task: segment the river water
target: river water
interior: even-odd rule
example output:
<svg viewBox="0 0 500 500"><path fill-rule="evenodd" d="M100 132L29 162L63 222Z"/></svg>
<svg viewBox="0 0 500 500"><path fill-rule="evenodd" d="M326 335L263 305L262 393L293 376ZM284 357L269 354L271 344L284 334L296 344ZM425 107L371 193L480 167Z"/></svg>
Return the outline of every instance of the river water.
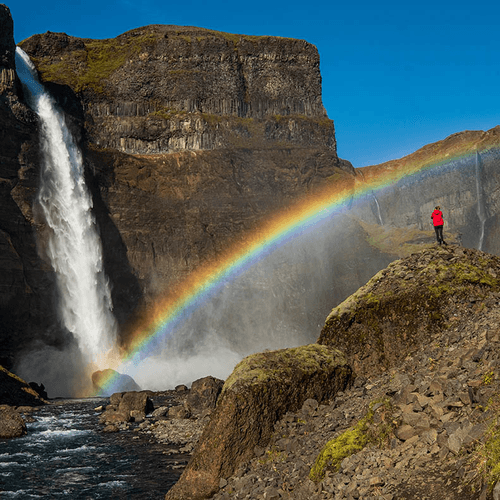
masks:
<svg viewBox="0 0 500 500"><path fill-rule="evenodd" d="M131 430L108 434L101 431L102 427L98 422L98 413L93 408L107 403L107 399L93 398L89 399L58 401L31 414L37 421L27 424L28 434L20 438L0 441L0 498L87 499L163 499L165 494L176 482L187 462L187 455L170 455L166 453L168 446L150 442L146 435Z"/></svg>

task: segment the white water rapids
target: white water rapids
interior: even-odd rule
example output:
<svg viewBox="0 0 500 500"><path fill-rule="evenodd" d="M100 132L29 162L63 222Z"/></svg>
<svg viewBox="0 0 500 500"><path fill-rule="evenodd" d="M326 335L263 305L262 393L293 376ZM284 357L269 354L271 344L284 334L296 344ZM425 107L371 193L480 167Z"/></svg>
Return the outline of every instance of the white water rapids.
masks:
<svg viewBox="0 0 500 500"><path fill-rule="evenodd" d="M25 90L30 105L40 118L40 142L42 151L41 180L37 201L42 209L45 222L49 228L47 241L43 241L45 250L56 274L60 305L59 311L62 323L75 337L85 361L103 369L116 344L117 326L112 311L112 304L109 286L103 269L102 248L92 210L92 200L85 184L82 155L66 125L64 114L58 110L54 100L38 80L36 71L28 56L18 47L16 53L16 70Z"/></svg>

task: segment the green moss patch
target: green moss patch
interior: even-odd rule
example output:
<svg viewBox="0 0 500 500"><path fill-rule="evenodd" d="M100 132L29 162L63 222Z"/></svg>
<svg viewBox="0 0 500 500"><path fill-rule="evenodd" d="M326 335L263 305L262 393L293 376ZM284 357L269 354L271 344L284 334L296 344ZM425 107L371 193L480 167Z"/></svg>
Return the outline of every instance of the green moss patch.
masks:
<svg viewBox="0 0 500 500"><path fill-rule="evenodd" d="M130 37L100 40L86 40L84 48L81 48L61 54L60 58L55 64L51 57L34 58L34 62L41 75L43 81L49 81L69 85L74 91L78 92L87 88L91 88L100 94L103 90L102 82L107 79L130 59L134 58L158 40L159 34L149 33Z"/></svg>
<svg viewBox="0 0 500 500"><path fill-rule="evenodd" d="M347 363L342 353L327 347L316 344L308 345L294 348L263 352L248 356L239 363L225 382L221 395L237 384L247 385L264 384L272 380L279 380L289 377L292 373L300 371L307 375L322 370L329 366L343 366Z"/></svg>
<svg viewBox="0 0 500 500"><path fill-rule="evenodd" d="M343 460L348 457L360 451L366 446L371 443L381 447L388 442L389 437L393 434L396 424L392 419L392 407L389 400L381 400L372 402L366 415L354 426L347 430L339 436L329 441L324 447L318 456L310 472L310 479L317 482L323 479L327 469L338 471Z"/></svg>

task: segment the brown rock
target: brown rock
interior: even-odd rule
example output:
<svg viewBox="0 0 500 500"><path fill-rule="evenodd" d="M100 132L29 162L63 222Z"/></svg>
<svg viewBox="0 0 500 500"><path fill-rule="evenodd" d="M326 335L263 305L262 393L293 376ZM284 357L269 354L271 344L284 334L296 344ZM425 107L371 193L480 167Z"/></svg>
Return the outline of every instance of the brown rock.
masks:
<svg viewBox="0 0 500 500"><path fill-rule="evenodd" d="M349 383L352 373L340 352L314 344L302 347L261 353L247 357L237 367L226 381L216 408L200 439L190 462L179 480L165 497L170 500L186 499L194 500L206 498L218 490L221 478L227 478L234 473L238 466L253 457L255 446L262 447L268 443L275 423L285 412L299 410L308 398L321 402L332 397Z"/></svg>
<svg viewBox="0 0 500 500"><path fill-rule="evenodd" d="M399 427L395 432L396 436L401 440L405 441L411 438L417 434L417 431L411 426L407 424L404 424Z"/></svg>
<svg viewBox="0 0 500 500"><path fill-rule="evenodd" d="M224 384L224 380L217 379L211 376L209 376L197 380L193 382L186 400L187 405L195 412L200 412L206 409L214 409L218 398L222 390Z"/></svg>
<svg viewBox="0 0 500 500"><path fill-rule="evenodd" d="M102 413L99 417L99 422L105 424L110 424L124 422L129 422L131 419L130 411L124 410L108 409Z"/></svg>
<svg viewBox="0 0 500 500"><path fill-rule="evenodd" d="M27 433L27 429L24 420L18 412L14 410L2 409L0 412L0 438L10 438L21 437Z"/></svg>

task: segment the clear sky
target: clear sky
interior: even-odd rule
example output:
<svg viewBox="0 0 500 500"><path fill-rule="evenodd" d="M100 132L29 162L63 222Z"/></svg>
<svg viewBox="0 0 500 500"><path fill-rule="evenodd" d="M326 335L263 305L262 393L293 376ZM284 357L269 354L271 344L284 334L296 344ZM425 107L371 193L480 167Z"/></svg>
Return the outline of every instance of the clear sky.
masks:
<svg viewBox="0 0 500 500"><path fill-rule="evenodd" d="M34 34L50 31L88 38L111 38L131 29L150 24L170 24L201 27L233 33L252 35L271 35L304 39L318 47L323 81L323 101L328 115L335 123L339 156L352 162L356 168L405 156L423 146L464 130L486 130L500 124L500 2L496 0L469 1L459 0L341 0L291 1L275 0L251 0L244 2L208 0L45 0L3 0L10 9L13 17L16 43Z"/></svg>

